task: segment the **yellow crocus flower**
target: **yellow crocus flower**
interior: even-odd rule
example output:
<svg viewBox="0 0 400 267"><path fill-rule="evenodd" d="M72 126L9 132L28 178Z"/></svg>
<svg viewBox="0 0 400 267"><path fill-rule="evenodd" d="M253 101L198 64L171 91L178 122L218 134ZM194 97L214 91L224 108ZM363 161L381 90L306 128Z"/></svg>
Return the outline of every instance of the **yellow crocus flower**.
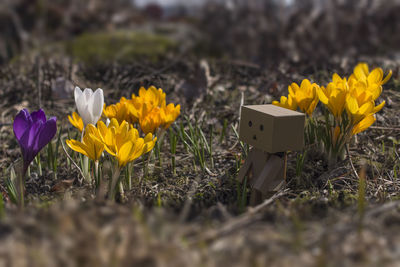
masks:
<svg viewBox="0 0 400 267"><path fill-rule="evenodd" d="M375 120L374 114L382 109L385 104L385 100L377 106L375 106L373 101L366 102L360 105L355 98L350 96L346 102L346 109L349 116L351 120L353 126L352 135L363 131L373 124Z"/></svg>
<svg viewBox="0 0 400 267"><path fill-rule="evenodd" d="M120 102L107 106L104 105L103 112L104 116L110 119L114 118L120 123L122 123L122 121L126 121L130 123L134 123L138 121L138 119L135 115L132 110L132 105L130 101L125 99L126 98L121 98Z"/></svg>
<svg viewBox="0 0 400 267"><path fill-rule="evenodd" d="M283 96L281 96L280 101L273 101L272 104L278 106L288 109L293 110L295 111L297 108L297 103L294 101L292 96L290 95L287 96L289 97Z"/></svg>
<svg viewBox="0 0 400 267"><path fill-rule="evenodd" d="M154 136L150 133L145 136L145 138L140 138L137 130L128 124L128 122L124 121L120 124L118 122L115 118L112 118L108 127L102 122L98 123L99 132L101 141L104 143L106 151L113 156L118 160L118 164L120 168L124 167L127 163L132 161L136 159L145 153L149 152L154 146L157 139L152 137Z"/></svg>
<svg viewBox="0 0 400 267"><path fill-rule="evenodd" d="M371 126L375 121L376 119L374 115L372 114L371 114L367 116L352 128L352 135L358 134L359 133L365 130Z"/></svg>
<svg viewBox="0 0 400 267"><path fill-rule="evenodd" d="M374 108L374 104L373 101L370 101L365 103L361 103L361 105L356 101L358 100L351 96L347 98L346 103L346 110L350 118L353 125L357 124L367 116L373 113Z"/></svg>
<svg viewBox="0 0 400 267"><path fill-rule="evenodd" d="M344 91L348 91L349 90L349 86L351 86L351 82L347 80L347 78L346 77L342 78L336 73L335 72L332 76L332 83L336 89L340 89Z"/></svg>
<svg viewBox="0 0 400 267"><path fill-rule="evenodd" d="M173 103L166 105L166 95L161 88L158 89L151 85L148 89L141 87L137 96L133 93L131 99L127 99L122 97L118 103L108 106L104 105L103 112L104 117L111 119L114 118L120 123L126 121L130 124L138 123L145 134L149 133L153 133L162 125L166 130L176 119L180 113L180 105L175 106Z"/></svg>
<svg viewBox="0 0 400 267"><path fill-rule="evenodd" d="M356 85L352 86L350 90L349 91L348 97L352 97L356 99L358 103L359 107L360 106L365 103L369 102L374 101L373 94L372 96L371 92L366 89L366 85L363 83L357 83Z"/></svg>
<svg viewBox="0 0 400 267"><path fill-rule="evenodd" d="M132 99L139 98L142 103L145 103L152 106L153 107L161 107L166 105L166 95L161 88L157 89L156 87L152 86L150 86L147 90L143 87L142 86L139 90L139 96L137 97L134 95L132 95Z"/></svg>
<svg viewBox="0 0 400 267"><path fill-rule="evenodd" d="M305 79L301 82L300 87L295 83L293 83L288 87L289 93L289 94L296 102L301 111L305 112L306 113L310 116L311 116L319 100L318 97L316 90L320 87L315 83L311 84L311 82L307 79Z"/></svg>
<svg viewBox="0 0 400 267"><path fill-rule="evenodd" d="M100 158L104 150L104 144L101 142L99 133L97 128L92 124L88 124L85 129L85 132L83 137L82 142L75 140L71 139L66 141L67 145L73 150L82 154L86 156L94 161L98 161Z"/></svg>
<svg viewBox="0 0 400 267"><path fill-rule="evenodd" d="M81 132L83 131L84 126L82 118L77 114L79 113L73 112L72 117L69 115L68 114L68 118L71 124Z"/></svg>
<svg viewBox="0 0 400 267"><path fill-rule="evenodd" d="M368 64L364 63L359 63L354 69L353 73L357 80L361 81L366 82L369 84L377 84L382 85L386 83L391 77L392 75L392 71L390 70L388 74L384 79L383 76L383 72L382 68L376 68L369 72L369 69Z"/></svg>
<svg viewBox="0 0 400 267"><path fill-rule="evenodd" d="M346 101L347 91L337 86L335 83L332 82L328 84L326 88L325 87L321 87L317 89L317 93L320 101L326 106L333 115L334 117L339 118L342 114L344 110Z"/></svg>
<svg viewBox="0 0 400 267"><path fill-rule="evenodd" d="M139 119L139 123L142 130L145 134L151 133L155 133L156 130L160 127L162 123L161 114L160 108L158 107L153 108L149 110L149 109L148 105L144 104L142 116Z"/></svg>
<svg viewBox="0 0 400 267"><path fill-rule="evenodd" d="M165 129L169 128L170 126L176 119L180 114L180 107L179 103L176 107L173 103L171 103L166 106L161 108L160 111L160 116L163 127Z"/></svg>
<svg viewBox="0 0 400 267"><path fill-rule="evenodd" d="M374 101L378 98L382 92L382 85L386 83L390 79L392 75L391 69L384 79L384 74L382 68L376 68L369 72L368 64L364 63L359 63L354 69L353 73L349 79L354 79L361 83L364 83L366 88L371 94Z"/></svg>

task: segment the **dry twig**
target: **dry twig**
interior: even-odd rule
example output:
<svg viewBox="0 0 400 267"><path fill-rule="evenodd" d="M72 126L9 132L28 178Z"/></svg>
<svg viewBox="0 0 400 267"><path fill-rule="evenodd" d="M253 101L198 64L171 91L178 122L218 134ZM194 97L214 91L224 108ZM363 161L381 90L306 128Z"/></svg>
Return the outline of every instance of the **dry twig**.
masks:
<svg viewBox="0 0 400 267"><path fill-rule="evenodd" d="M270 198L265 200L264 202L253 208L251 208L245 213L229 222L223 226L219 229L215 230L211 230L207 232L200 234L200 237L197 236L191 241L188 242L193 245L200 243L209 243L221 237L228 235L253 223L261 219L261 214L256 214L258 213L267 206L273 203L277 199L285 195L289 192L289 189L284 189L286 190L280 191L275 194Z"/></svg>

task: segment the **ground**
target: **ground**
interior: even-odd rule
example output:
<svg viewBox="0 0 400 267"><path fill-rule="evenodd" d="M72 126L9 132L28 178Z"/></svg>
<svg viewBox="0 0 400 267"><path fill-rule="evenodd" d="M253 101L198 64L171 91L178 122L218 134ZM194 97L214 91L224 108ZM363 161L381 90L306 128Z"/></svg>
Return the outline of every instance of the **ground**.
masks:
<svg viewBox="0 0 400 267"><path fill-rule="evenodd" d="M200 57L189 50L182 52L171 42L165 41L166 46L156 46L154 54L144 49L149 57L134 53L132 60L121 61L118 54L108 54L108 38L102 35L84 36L74 43L62 44L58 43L20 55L3 66L0 72L0 109L1 113L0 146L0 166L3 171L0 189L5 203L0 210L0 266L237 266L397 266L400 261L399 232L400 212L398 171L400 164L398 144L400 137L398 110L400 103L399 62L392 56L333 57L317 67L307 62L294 63L286 59L271 66L228 58ZM12 121L18 110L25 107L32 110L42 107L48 115L56 115L61 135L52 141L55 147L58 139L65 144L65 140L76 133L66 117L75 110L73 86L103 88L107 105L113 103L123 96L128 97L142 86L156 85L167 93L167 101L182 105L182 113L164 139L159 157L153 155L148 176L144 176L142 159L135 162L133 189L126 191L126 199L112 203L106 200L102 191L96 192L89 185L81 183L82 178L77 168L69 161L62 147L58 147L56 176L53 167L47 167L47 148L42 151L43 174L39 176L36 164L32 166L30 176L27 180L27 205L22 212L8 200L5 182L13 167L18 166L20 152L12 131ZM242 147L235 132L238 126L240 104L267 104L285 94L288 84L308 78L325 85L334 72L348 76L359 61L367 62L372 66L393 70L393 78L385 86L380 100L385 100L386 104L372 127L352 140L348 155L331 167L321 150L308 147L302 172L295 171L299 152L290 152L288 157L287 183L286 187L257 207L248 206L249 191L236 181L237 172L246 155L246 146ZM199 136L201 130L209 147L204 158L199 160L178 134L183 129L188 132L191 126ZM98 63L79 55L92 56L78 49L100 37L106 40L105 48L106 52ZM366 179L365 197L361 192L359 181L349 162L354 162L356 172ZM170 134L178 135L176 155L170 152ZM174 156L176 160L175 173L171 161ZM314 116L321 115L318 109Z"/></svg>

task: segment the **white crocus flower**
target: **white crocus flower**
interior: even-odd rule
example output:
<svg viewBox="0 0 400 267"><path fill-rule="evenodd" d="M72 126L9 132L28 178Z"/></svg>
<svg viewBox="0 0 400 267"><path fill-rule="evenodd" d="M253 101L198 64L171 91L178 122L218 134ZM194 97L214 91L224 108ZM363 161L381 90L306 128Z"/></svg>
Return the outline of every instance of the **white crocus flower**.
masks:
<svg viewBox="0 0 400 267"><path fill-rule="evenodd" d="M82 119L85 126L89 123L95 125L100 118L102 114L104 102L103 90L99 88L94 92L89 88L87 88L82 92L80 88L76 87L74 92L75 100L77 108L79 114Z"/></svg>

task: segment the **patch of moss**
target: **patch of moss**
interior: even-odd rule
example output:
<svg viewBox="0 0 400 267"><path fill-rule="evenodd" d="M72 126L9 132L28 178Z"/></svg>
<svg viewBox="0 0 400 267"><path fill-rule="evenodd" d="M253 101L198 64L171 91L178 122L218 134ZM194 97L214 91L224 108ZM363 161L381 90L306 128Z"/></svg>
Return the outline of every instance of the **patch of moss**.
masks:
<svg viewBox="0 0 400 267"><path fill-rule="evenodd" d="M169 52L174 50L177 46L176 42L164 36L138 32L121 32L103 33L86 33L76 38L67 45L67 52L77 59L86 63L111 62L109 61L129 62L140 58L144 58L155 61Z"/></svg>

